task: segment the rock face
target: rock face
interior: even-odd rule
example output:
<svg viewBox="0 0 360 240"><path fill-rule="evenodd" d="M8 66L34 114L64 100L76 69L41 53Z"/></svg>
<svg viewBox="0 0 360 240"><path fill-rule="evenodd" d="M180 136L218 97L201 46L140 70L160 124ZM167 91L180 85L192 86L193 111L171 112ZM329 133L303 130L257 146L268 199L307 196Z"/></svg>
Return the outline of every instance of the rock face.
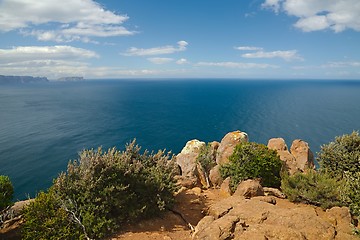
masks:
<svg viewBox="0 0 360 240"><path fill-rule="evenodd" d="M285 240L290 239L305 239L314 240L331 239L335 240L346 239L358 239L353 235L351 235L351 217L348 209L336 207L326 211L313 206L301 204L293 204L286 200L273 197L254 197L250 199L246 199L238 196L232 196L212 204L209 209L209 215L203 218L196 227L193 235L193 239L207 239L211 240L220 239L281 239Z"/></svg>
<svg viewBox="0 0 360 240"><path fill-rule="evenodd" d="M196 168L197 162L196 164L196 159L200 152L201 148L205 147L205 142L200 141L195 139L195 140L188 141L185 146L182 150L176 157L177 164L181 167L182 176L191 178L196 176Z"/></svg>
<svg viewBox="0 0 360 240"><path fill-rule="evenodd" d="M215 186L220 186L222 184L223 180L220 173L220 165L217 165L211 169L209 174L209 178L212 185Z"/></svg>
<svg viewBox="0 0 360 240"><path fill-rule="evenodd" d="M225 135L221 142L217 152L216 163L221 165L229 162L228 158L232 155L234 149L237 144L243 142L248 142L248 135L244 132L242 132L238 130L238 131L231 132Z"/></svg>
<svg viewBox="0 0 360 240"><path fill-rule="evenodd" d="M281 160L284 161L290 175L292 175L298 172L304 172L308 169L314 169L314 158L312 153L307 143L302 140L294 140L291 147L290 153L287 146L283 138L271 138L268 143L268 148L271 149L276 150Z"/></svg>

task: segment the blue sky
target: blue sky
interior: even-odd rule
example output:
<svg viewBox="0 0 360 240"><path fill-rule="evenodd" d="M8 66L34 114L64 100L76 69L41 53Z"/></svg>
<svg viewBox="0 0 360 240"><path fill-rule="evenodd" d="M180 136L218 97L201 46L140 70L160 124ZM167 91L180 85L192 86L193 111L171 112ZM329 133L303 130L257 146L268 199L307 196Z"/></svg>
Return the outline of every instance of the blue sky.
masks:
<svg viewBox="0 0 360 240"><path fill-rule="evenodd" d="M0 75L22 75L45 76L52 80L66 76L82 76L89 79L104 78L240 78L245 79L260 78L291 79L360 79L360 0L254 0L250 1L234 0L186 0L122 0L116 1L104 0L100 1L82 0L46 0L42 1L28 0L0 0Z"/></svg>

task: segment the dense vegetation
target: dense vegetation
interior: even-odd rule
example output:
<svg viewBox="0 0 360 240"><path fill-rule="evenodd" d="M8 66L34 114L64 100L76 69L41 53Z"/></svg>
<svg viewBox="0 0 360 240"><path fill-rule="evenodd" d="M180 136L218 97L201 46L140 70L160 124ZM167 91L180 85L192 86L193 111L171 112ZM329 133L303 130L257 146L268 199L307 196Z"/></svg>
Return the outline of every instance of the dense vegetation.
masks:
<svg viewBox="0 0 360 240"><path fill-rule="evenodd" d="M176 170L175 162L170 155L160 151L154 154L146 151L141 155L140 148L134 141L127 145L125 151L121 152L113 148L104 153L101 148L97 150L86 150L81 153L79 160L69 162L66 173L61 173L47 193L40 193L25 211L24 239L45 239L66 239L86 239L101 238L119 228L124 223L133 221L140 218L150 217L159 213L166 208L172 205L174 199L173 195L177 188L174 176Z"/></svg>
<svg viewBox="0 0 360 240"><path fill-rule="evenodd" d="M0 175L0 211L4 209L10 205L12 200L14 191L13 186L8 176L6 176Z"/></svg>
<svg viewBox="0 0 360 240"><path fill-rule="evenodd" d="M269 149L264 145L257 143L252 142L248 143L241 143L236 146L233 153L229 158L229 163L221 166L220 171L221 175L224 179L230 176L231 177L230 184L232 191L235 191L238 184L242 181L248 179L260 179L262 186L271 187L279 187L281 183L281 179L280 174L282 167L282 162L276 152L276 151Z"/></svg>

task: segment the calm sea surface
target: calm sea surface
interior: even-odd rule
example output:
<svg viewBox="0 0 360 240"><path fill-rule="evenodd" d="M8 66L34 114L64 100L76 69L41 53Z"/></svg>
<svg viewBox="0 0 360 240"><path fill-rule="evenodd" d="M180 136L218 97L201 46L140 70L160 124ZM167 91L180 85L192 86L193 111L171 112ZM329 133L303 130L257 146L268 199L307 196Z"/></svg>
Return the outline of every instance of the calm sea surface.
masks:
<svg viewBox="0 0 360 240"><path fill-rule="evenodd" d="M151 150L166 149L176 153L180 152L187 141L195 138L206 142L215 140L219 142L226 133L237 129L249 133L250 140L266 144L269 139L275 137L283 137L290 148L292 140L299 138L308 142L315 153L319 151L321 145L329 142L336 136L360 129L360 81L286 81L174 80L163 81L145 80L112 81L105 80L84 82L11 85L0 85L0 175L9 175L14 185L17 199L24 199L28 195L33 196L37 192L50 186L53 178L66 169L67 162L71 159L76 159L79 150L101 146L105 148L115 146L122 150L125 143L135 138L141 147Z"/></svg>

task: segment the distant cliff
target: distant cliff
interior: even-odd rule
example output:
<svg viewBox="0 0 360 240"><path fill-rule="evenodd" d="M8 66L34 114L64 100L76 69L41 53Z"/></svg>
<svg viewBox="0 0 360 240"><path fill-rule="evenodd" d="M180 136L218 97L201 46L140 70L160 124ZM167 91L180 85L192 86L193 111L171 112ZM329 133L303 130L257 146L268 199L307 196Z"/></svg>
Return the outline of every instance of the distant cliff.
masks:
<svg viewBox="0 0 360 240"><path fill-rule="evenodd" d="M49 80L45 77L41 77L23 76L8 76L0 75L0 84L7 83L7 84L20 83L36 83L49 82Z"/></svg>
<svg viewBox="0 0 360 240"><path fill-rule="evenodd" d="M58 78L57 81L81 81L85 79L82 77L72 76L74 77L66 77Z"/></svg>

